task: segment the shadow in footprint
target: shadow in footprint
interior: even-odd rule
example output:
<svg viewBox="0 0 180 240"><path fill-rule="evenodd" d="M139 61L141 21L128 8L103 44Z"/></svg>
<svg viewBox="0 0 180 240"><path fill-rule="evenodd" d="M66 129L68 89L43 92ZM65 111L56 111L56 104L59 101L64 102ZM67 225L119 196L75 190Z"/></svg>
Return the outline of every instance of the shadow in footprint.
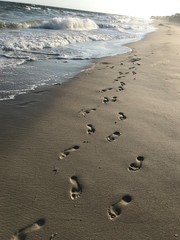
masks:
<svg viewBox="0 0 180 240"><path fill-rule="evenodd" d="M104 97L102 102L106 104L109 102L109 98L108 97Z"/></svg>
<svg viewBox="0 0 180 240"><path fill-rule="evenodd" d="M119 80L118 78L120 77L116 78L118 79L114 79L113 83L116 82L120 81Z"/></svg>
<svg viewBox="0 0 180 240"><path fill-rule="evenodd" d="M87 124L87 128L88 128L87 132L88 134L92 134L95 133L95 129L92 124Z"/></svg>
<svg viewBox="0 0 180 240"><path fill-rule="evenodd" d="M70 182L72 186L71 185L70 193L71 199L74 200L80 197L80 195L82 192L82 187L79 183L77 176L73 176L70 178Z"/></svg>
<svg viewBox="0 0 180 240"><path fill-rule="evenodd" d="M128 168L129 171L137 171L141 169L143 161L144 161L144 157L142 156L138 156L136 159L136 161L130 164Z"/></svg>
<svg viewBox="0 0 180 240"><path fill-rule="evenodd" d="M125 120L127 118L124 114L123 112L119 112L118 114L119 116L119 120Z"/></svg>
<svg viewBox="0 0 180 240"><path fill-rule="evenodd" d="M111 101L114 102L118 101L117 100L117 96L113 96L115 97L112 97Z"/></svg>
<svg viewBox="0 0 180 240"><path fill-rule="evenodd" d="M120 132L116 131L114 133L106 137L106 140L109 142L111 142L115 140L120 136Z"/></svg>
<svg viewBox="0 0 180 240"><path fill-rule="evenodd" d="M108 213L108 217L109 215L110 220L112 220L120 216L121 215L123 206L125 206L129 204L132 200L132 197L128 194L126 195L124 195L120 201L116 203L111 205L108 209L107 211Z"/></svg>
<svg viewBox="0 0 180 240"><path fill-rule="evenodd" d="M134 56L136 57L131 57L130 62L134 63L141 60L141 58Z"/></svg>
<svg viewBox="0 0 180 240"><path fill-rule="evenodd" d="M30 101L26 102L18 104L18 105L22 107L27 107L25 106L31 105L37 102L38 101Z"/></svg>
<svg viewBox="0 0 180 240"><path fill-rule="evenodd" d="M58 234L59 233L54 233L50 236L49 240L53 240Z"/></svg>
<svg viewBox="0 0 180 240"><path fill-rule="evenodd" d="M59 159L63 159L68 156L71 152L77 151L80 147L81 146L76 145L72 147L64 150L61 154L60 152Z"/></svg>
<svg viewBox="0 0 180 240"><path fill-rule="evenodd" d="M103 89L98 92L104 92L112 90L113 88L110 87L110 88Z"/></svg>
<svg viewBox="0 0 180 240"><path fill-rule="evenodd" d="M38 220L32 224L26 227L21 229L16 233L12 236L10 240L26 240L27 236L27 234L28 234L35 231L39 230L45 225L46 221L44 218L42 218Z"/></svg>
<svg viewBox="0 0 180 240"><path fill-rule="evenodd" d="M124 82L120 82L121 86L125 86L126 84Z"/></svg>
<svg viewBox="0 0 180 240"><path fill-rule="evenodd" d="M119 86L117 91L123 91L125 89L121 86Z"/></svg>
<svg viewBox="0 0 180 240"><path fill-rule="evenodd" d="M81 114L85 117L87 114L91 113L91 112L96 110L96 108L91 108L93 109L88 109L84 110L82 109L80 113Z"/></svg>

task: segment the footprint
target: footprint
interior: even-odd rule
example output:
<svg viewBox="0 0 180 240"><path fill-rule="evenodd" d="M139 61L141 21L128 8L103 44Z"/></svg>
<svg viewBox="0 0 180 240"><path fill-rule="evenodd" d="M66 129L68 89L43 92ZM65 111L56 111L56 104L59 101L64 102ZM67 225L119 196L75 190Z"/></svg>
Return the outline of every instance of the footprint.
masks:
<svg viewBox="0 0 180 240"><path fill-rule="evenodd" d="M18 104L20 106L24 107L30 105L31 105L37 102L38 101L29 101L27 102L26 102Z"/></svg>
<svg viewBox="0 0 180 240"><path fill-rule="evenodd" d="M116 131L115 132L107 137L106 138L107 141L110 142L114 141L115 140L120 136L120 132Z"/></svg>
<svg viewBox="0 0 180 240"><path fill-rule="evenodd" d="M142 156L138 156L136 159L136 161L130 164L128 168L129 171L135 171L140 170L140 169L142 166L142 162L144 161L144 157Z"/></svg>
<svg viewBox="0 0 180 240"><path fill-rule="evenodd" d="M133 75L135 75L137 73L134 71L132 71Z"/></svg>
<svg viewBox="0 0 180 240"><path fill-rule="evenodd" d="M70 178L70 182L72 186L71 185L70 193L71 199L74 200L78 198L82 192L82 188L80 184L79 183L77 176L73 176Z"/></svg>
<svg viewBox="0 0 180 240"><path fill-rule="evenodd" d="M108 211L108 215L110 219L111 220L112 220L120 216L122 212L122 208L127 205L132 201L132 197L128 194L126 195L124 195L120 201L114 204L109 207L107 213Z"/></svg>
<svg viewBox="0 0 180 240"><path fill-rule="evenodd" d="M127 85L123 82L120 82L121 86Z"/></svg>
<svg viewBox="0 0 180 240"><path fill-rule="evenodd" d="M10 240L25 240L27 238L27 234L28 234L35 231L39 230L44 226L46 222L45 219L42 218L38 220L37 221L30 225L25 228L20 229L19 231L12 236Z"/></svg>
<svg viewBox="0 0 180 240"><path fill-rule="evenodd" d="M49 239L49 240L53 240L58 234L59 233L55 233L51 234L50 238Z"/></svg>
<svg viewBox="0 0 180 240"><path fill-rule="evenodd" d="M130 60L130 62L134 63L141 60L141 58L137 57L132 57Z"/></svg>
<svg viewBox="0 0 180 240"><path fill-rule="evenodd" d="M103 89L98 92L104 92L112 90L113 88L110 87L110 88Z"/></svg>
<svg viewBox="0 0 180 240"><path fill-rule="evenodd" d="M116 79L114 79L113 83L116 82L120 81L119 80L118 78Z"/></svg>
<svg viewBox="0 0 180 240"><path fill-rule="evenodd" d="M95 133L95 129L92 124L87 124L87 128L88 128L87 132L88 134L92 134Z"/></svg>
<svg viewBox="0 0 180 240"><path fill-rule="evenodd" d="M40 91L35 91L34 94L41 94L49 92L49 90L38 90Z"/></svg>
<svg viewBox="0 0 180 240"><path fill-rule="evenodd" d="M77 151L80 147L81 146L76 145L72 147L64 150L61 154L60 152L59 159L63 159L68 156L71 152Z"/></svg>
<svg viewBox="0 0 180 240"><path fill-rule="evenodd" d="M125 89L121 86L119 86L117 91L123 91Z"/></svg>
<svg viewBox="0 0 180 240"><path fill-rule="evenodd" d="M83 110L83 108L80 112L84 117L88 114L91 113L91 112L96 110L96 108L91 108L93 109L89 109Z"/></svg>
<svg viewBox="0 0 180 240"><path fill-rule="evenodd" d="M115 67L113 66L109 67L112 69Z"/></svg>
<svg viewBox="0 0 180 240"><path fill-rule="evenodd" d="M117 96L113 96L115 97L112 97L111 101L114 102L118 101L117 100Z"/></svg>
<svg viewBox="0 0 180 240"><path fill-rule="evenodd" d="M118 114L119 116L119 120L125 120L127 118L124 114L123 112L119 112Z"/></svg>
<svg viewBox="0 0 180 240"><path fill-rule="evenodd" d="M109 102L109 98L108 97L104 97L102 102L106 104Z"/></svg>
<svg viewBox="0 0 180 240"><path fill-rule="evenodd" d="M59 174L57 173L61 170L57 167L54 167L52 171L54 174L54 175Z"/></svg>

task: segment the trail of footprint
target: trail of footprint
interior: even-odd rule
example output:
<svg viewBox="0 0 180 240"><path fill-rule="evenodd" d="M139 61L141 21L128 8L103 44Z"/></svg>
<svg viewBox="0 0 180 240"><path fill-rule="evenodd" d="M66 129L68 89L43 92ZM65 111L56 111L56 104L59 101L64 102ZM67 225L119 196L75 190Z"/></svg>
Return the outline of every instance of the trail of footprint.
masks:
<svg viewBox="0 0 180 240"><path fill-rule="evenodd" d="M72 200L74 200L78 198L82 192L82 187L79 183L77 176L72 176L71 178L70 176L70 181L71 185L70 194Z"/></svg>
<svg viewBox="0 0 180 240"><path fill-rule="evenodd" d="M95 129L92 124L87 124L87 128L88 128L87 132L88 134L92 134L95 133Z"/></svg>
<svg viewBox="0 0 180 240"><path fill-rule="evenodd" d="M144 157L142 156L138 156L136 159L136 161L130 164L128 168L129 171L136 171L140 170L140 169L142 166L142 162L144 161Z"/></svg>
<svg viewBox="0 0 180 240"><path fill-rule="evenodd" d="M125 120L127 118L124 114L123 112L119 112L118 114L119 116L119 120Z"/></svg>
<svg viewBox="0 0 180 240"><path fill-rule="evenodd" d="M91 113L91 112L96 110L96 108L91 108L93 109L89 109L83 110L83 108L80 112L84 117L88 114Z"/></svg>
<svg viewBox="0 0 180 240"><path fill-rule="evenodd" d="M21 229L16 233L12 236L10 240L25 240L27 238L27 234L28 234L35 231L39 230L44 226L46 222L45 219L42 218L38 220L37 221L30 225L25 228Z"/></svg>
<svg viewBox="0 0 180 240"><path fill-rule="evenodd" d="M61 154L60 152L59 159L63 159L68 156L71 152L77 151L80 147L81 146L76 145L72 147L64 150Z"/></svg>
<svg viewBox="0 0 180 240"><path fill-rule="evenodd" d="M106 137L106 140L109 142L111 142L115 140L121 135L120 132L116 131L114 133Z"/></svg>
<svg viewBox="0 0 180 240"><path fill-rule="evenodd" d="M112 220L120 216L120 215L122 211L122 207L127 205L132 201L132 197L131 196L127 194L128 195L124 195L120 201L110 206L107 211L108 213L108 217L109 215L110 220Z"/></svg>

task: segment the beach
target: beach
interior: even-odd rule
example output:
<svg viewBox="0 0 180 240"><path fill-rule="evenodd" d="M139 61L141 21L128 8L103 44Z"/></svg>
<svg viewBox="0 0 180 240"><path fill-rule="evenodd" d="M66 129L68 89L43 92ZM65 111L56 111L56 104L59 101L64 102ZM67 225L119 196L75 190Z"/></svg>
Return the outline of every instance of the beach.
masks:
<svg viewBox="0 0 180 240"><path fill-rule="evenodd" d="M1 168L0 181L1 185L0 204L1 213L0 222L0 239L33 240L37 239L50 240L54 239L95 240L161 240L180 239L179 220L180 216L179 207L180 196L179 185L180 181L179 177L180 169L179 156L180 130L179 126L180 76L179 72L180 44L177 40L180 35L180 27L165 23L158 26L158 30L147 35L142 40L128 45L133 51L124 54L100 59L88 69L74 77L70 82L61 85L38 89L24 95L20 95L13 100L0 102L0 144ZM49 60L44 63L44 69L53 64L53 60ZM43 71L43 65L39 71Z"/></svg>

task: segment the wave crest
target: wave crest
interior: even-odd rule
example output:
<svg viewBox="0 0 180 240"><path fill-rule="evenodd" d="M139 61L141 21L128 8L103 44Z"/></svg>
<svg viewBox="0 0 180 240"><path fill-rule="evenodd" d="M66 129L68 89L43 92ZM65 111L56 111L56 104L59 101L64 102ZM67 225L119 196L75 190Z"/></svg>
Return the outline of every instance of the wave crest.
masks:
<svg viewBox="0 0 180 240"><path fill-rule="evenodd" d="M87 18L86 19L76 18L69 17L65 18L60 18L56 17L51 20L47 21L42 24L36 27L40 28L49 29L66 30L89 30L98 29L98 25L92 20Z"/></svg>
<svg viewBox="0 0 180 240"><path fill-rule="evenodd" d="M30 27L35 26L41 23L43 21L39 20L31 20L33 21L19 22L12 22L4 21L0 21L0 29L19 29L32 28Z"/></svg>

